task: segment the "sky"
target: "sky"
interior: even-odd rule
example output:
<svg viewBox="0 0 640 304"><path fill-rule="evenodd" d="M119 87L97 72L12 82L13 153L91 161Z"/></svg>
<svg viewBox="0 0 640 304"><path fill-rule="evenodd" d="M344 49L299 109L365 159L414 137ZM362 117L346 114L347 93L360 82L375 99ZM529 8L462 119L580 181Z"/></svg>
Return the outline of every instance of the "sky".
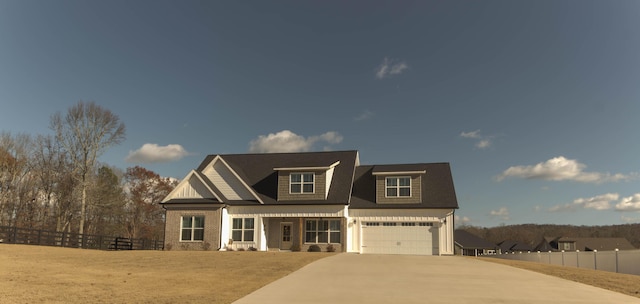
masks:
<svg viewBox="0 0 640 304"><path fill-rule="evenodd" d="M0 131L15 134L53 134L49 127L51 115L65 112L80 101L92 101L117 115L126 126L126 141L105 151L99 161L120 168L141 166L167 177L182 178L209 154L359 150L361 164L449 162L451 166L459 205L456 216L457 223L485 227L527 223L583 225L609 225L640 222L640 139L638 121L640 110L640 1L544 1L146 1L89 1L0 0Z"/></svg>

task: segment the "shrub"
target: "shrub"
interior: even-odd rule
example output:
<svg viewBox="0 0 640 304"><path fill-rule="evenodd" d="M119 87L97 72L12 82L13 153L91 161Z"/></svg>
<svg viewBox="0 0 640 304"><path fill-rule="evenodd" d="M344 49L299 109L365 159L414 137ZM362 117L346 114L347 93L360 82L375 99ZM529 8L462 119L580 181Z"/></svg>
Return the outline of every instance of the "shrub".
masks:
<svg viewBox="0 0 640 304"><path fill-rule="evenodd" d="M335 248L333 245L334 244L330 244L326 247L326 251L329 252L335 252L336 249Z"/></svg>
<svg viewBox="0 0 640 304"><path fill-rule="evenodd" d="M311 245L308 250L308 252L321 252L321 248L317 245Z"/></svg>
<svg viewBox="0 0 640 304"><path fill-rule="evenodd" d="M242 248L238 248L237 251L245 251L245 249L241 247Z"/></svg>
<svg viewBox="0 0 640 304"><path fill-rule="evenodd" d="M248 251L258 251L258 249L254 247L250 247L249 246Z"/></svg>
<svg viewBox="0 0 640 304"><path fill-rule="evenodd" d="M173 247L171 243L167 243L166 245L165 243L164 250L169 251L171 251L172 247Z"/></svg>
<svg viewBox="0 0 640 304"><path fill-rule="evenodd" d="M202 249L207 251L210 250L211 246L212 245L208 242L203 242L201 246L202 246Z"/></svg>

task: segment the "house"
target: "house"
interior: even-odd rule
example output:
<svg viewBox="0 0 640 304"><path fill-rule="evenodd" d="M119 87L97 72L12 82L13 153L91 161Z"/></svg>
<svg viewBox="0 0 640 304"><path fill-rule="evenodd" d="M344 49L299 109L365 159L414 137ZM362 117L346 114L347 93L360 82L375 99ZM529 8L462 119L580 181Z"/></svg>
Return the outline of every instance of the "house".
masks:
<svg viewBox="0 0 640 304"><path fill-rule="evenodd" d="M542 251L577 251L575 250L583 251L592 251L596 250L601 251L612 251L616 249L621 250L635 250L636 248L625 238L608 238L602 237L593 238L557 237L544 237L542 241L536 246L535 250Z"/></svg>
<svg viewBox="0 0 640 304"><path fill-rule="evenodd" d="M382 165L360 165L358 151L326 152L208 155L196 169L191 171L161 203L166 211L165 248L169 250L221 250L306 251L311 247L342 252L396 254L452 255L454 251L454 213L458 206L449 163L433 163Z"/></svg>
<svg viewBox="0 0 640 304"><path fill-rule="evenodd" d="M534 248L528 244L516 241L509 240L505 240L497 244L501 253L514 253L519 252L517 253L529 252L534 250Z"/></svg>
<svg viewBox="0 0 640 304"><path fill-rule="evenodd" d="M467 231L463 230L455 230L454 233L455 246L454 250L456 255L474 256L483 255L489 255L497 253L498 246Z"/></svg>

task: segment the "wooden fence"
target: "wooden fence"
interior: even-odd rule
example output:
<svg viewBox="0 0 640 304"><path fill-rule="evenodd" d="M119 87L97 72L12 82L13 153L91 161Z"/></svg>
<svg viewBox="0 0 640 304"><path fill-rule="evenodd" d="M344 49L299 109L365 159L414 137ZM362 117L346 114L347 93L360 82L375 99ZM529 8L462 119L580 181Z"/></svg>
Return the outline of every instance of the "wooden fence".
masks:
<svg viewBox="0 0 640 304"><path fill-rule="evenodd" d="M132 239L120 237L97 235L82 234L67 232L62 232L4 226L0 226L0 243L40 245L104 250L162 250L164 245L163 240Z"/></svg>

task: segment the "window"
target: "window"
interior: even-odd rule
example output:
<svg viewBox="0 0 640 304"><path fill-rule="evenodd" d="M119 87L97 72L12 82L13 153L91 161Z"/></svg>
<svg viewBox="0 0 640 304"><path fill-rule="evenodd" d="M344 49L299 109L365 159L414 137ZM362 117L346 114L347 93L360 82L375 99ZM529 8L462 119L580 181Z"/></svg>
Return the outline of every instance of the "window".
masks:
<svg viewBox="0 0 640 304"><path fill-rule="evenodd" d="M204 241L204 216L182 216L181 235L181 241Z"/></svg>
<svg viewBox="0 0 640 304"><path fill-rule="evenodd" d="M386 177L386 197L411 197L411 177Z"/></svg>
<svg viewBox="0 0 640 304"><path fill-rule="evenodd" d="M234 218L232 224L232 237L233 241L250 242L254 240L254 218Z"/></svg>
<svg viewBox="0 0 640 304"><path fill-rule="evenodd" d="M290 173L290 193L314 193L314 182L315 178L314 173Z"/></svg>
<svg viewBox="0 0 640 304"><path fill-rule="evenodd" d="M307 220L305 228L305 243L340 243L341 234L340 229L340 220Z"/></svg>
<svg viewBox="0 0 640 304"><path fill-rule="evenodd" d="M563 245L563 250L571 250L571 243L567 242L562 243Z"/></svg>

